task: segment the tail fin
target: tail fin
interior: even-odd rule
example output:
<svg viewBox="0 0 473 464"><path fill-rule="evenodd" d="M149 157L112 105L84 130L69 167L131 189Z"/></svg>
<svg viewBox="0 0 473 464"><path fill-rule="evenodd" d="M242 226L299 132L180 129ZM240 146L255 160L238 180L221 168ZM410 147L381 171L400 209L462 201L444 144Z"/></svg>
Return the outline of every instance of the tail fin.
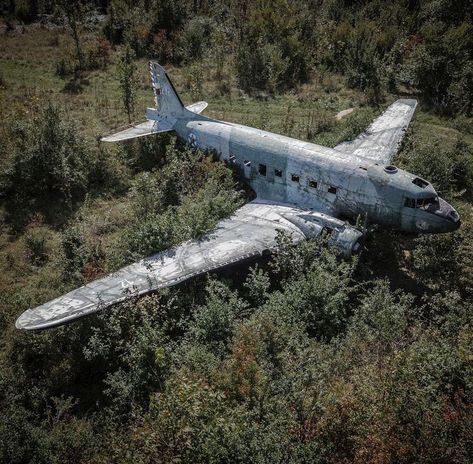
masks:
<svg viewBox="0 0 473 464"><path fill-rule="evenodd" d="M150 71L152 84L155 100L157 113L163 116L177 117L183 115L184 111L184 106L173 85L162 66L155 62L150 62Z"/></svg>
<svg viewBox="0 0 473 464"><path fill-rule="evenodd" d="M151 78L155 99L157 113L163 117L167 115L176 116L180 116L184 115L192 117L192 113L199 114L209 105L204 101L200 101L184 107L184 106L171 81L164 68L155 62L150 62L150 70ZM190 111L190 114L186 114Z"/></svg>

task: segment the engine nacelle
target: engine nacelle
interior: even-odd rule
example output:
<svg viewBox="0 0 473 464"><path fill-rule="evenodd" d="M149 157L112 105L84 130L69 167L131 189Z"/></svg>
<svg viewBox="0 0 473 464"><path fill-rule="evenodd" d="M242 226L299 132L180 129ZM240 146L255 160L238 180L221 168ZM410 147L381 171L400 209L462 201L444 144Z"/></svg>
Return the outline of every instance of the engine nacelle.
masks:
<svg viewBox="0 0 473 464"><path fill-rule="evenodd" d="M348 257L361 251L362 247L363 233L357 229L345 223L344 221L322 213L313 211L300 214L283 214L282 216L297 226L304 234L308 239L321 237L325 233L329 236L328 244L338 250L343 256Z"/></svg>
<svg viewBox="0 0 473 464"><path fill-rule="evenodd" d="M334 247L338 249L344 256L350 256L353 254L357 254L361 252L362 248L363 233L357 229L353 227L345 225L343 228L339 228L333 229L329 239L329 245Z"/></svg>

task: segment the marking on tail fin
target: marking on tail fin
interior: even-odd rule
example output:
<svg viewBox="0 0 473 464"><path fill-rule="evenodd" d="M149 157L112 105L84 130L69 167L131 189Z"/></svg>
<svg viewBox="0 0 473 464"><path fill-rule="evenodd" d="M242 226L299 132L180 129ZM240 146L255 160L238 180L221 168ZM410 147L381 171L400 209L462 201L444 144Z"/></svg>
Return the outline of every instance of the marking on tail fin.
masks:
<svg viewBox="0 0 473 464"><path fill-rule="evenodd" d="M164 69L157 62L150 62L149 66L156 108L160 113L167 114L165 113L175 114L183 112L184 106L171 81Z"/></svg>

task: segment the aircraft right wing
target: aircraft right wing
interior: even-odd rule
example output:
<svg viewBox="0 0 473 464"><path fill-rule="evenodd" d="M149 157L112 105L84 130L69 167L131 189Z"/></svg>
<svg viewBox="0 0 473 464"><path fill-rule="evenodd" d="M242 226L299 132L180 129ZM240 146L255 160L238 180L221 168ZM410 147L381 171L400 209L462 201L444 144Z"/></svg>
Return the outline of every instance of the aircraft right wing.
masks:
<svg viewBox="0 0 473 464"><path fill-rule="evenodd" d="M382 115L373 121L373 123L365 131L352 141L347 141L337 145L334 149L341 152L355 155L380 164L388 164L397 152L401 141L403 137L417 106L417 101L412 99L400 99L390 105Z"/></svg>
<svg viewBox="0 0 473 464"><path fill-rule="evenodd" d="M158 289L175 285L197 275L261 255L264 251L273 249L277 243L276 238L279 229L290 234L294 243L309 238L317 238L325 230L330 234L329 242L341 247L341 251L355 251L362 233L338 219L317 212L269 202L254 201L243 206L232 217L220 221L215 229L199 240L190 240L170 250L158 253L121 269L117 272L94 281L42 305L24 312L16 321L16 328L30 330L54 327L95 312L132 297L145 294Z"/></svg>

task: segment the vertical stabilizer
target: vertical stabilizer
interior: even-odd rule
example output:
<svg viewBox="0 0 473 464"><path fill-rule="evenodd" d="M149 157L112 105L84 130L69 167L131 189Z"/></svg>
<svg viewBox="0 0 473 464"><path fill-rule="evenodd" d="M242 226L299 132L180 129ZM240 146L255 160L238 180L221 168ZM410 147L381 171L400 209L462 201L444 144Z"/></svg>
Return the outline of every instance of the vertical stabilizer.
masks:
<svg viewBox="0 0 473 464"><path fill-rule="evenodd" d="M155 62L150 62L150 71L156 106L157 113L162 116L171 117L178 117L184 115L184 106L167 74L162 66Z"/></svg>

